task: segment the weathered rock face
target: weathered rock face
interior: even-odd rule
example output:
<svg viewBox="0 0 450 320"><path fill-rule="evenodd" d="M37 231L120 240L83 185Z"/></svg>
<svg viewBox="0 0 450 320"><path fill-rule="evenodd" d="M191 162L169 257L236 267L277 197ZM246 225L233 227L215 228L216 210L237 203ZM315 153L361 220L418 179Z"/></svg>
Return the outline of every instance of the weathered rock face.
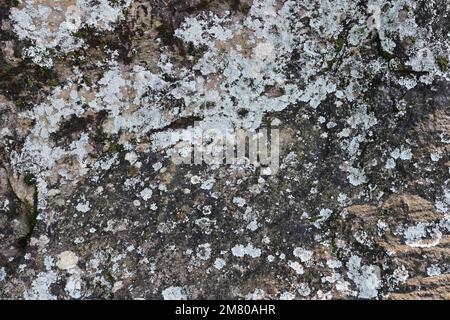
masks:
<svg viewBox="0 0 450 320"><path fill-rule="evenodd" d="M0 299L79 299L94 298L137 299L446 299L450 298L450 160L449 156L450 138L450 5L445 1L380 0L306 1L259 0L249 1L63 0L0 1ZM212 129L256 131L268 128L273 131L269 143L274 157L279 136L279 169L253 162L249 154L242 162L181 164L174 161L174 154L190 152L191 138ZM217 137L208 136L202 149L224 154Z"/></svg>

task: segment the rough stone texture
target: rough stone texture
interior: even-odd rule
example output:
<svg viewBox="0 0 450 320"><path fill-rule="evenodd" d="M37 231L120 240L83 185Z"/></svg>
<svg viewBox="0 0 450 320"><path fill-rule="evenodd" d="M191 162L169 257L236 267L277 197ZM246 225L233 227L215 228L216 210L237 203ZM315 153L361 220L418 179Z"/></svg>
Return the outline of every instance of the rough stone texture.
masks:
<svg viewBox="0 0 450 320"><path fill-rule="evenodd" d="M0 0L0 296L4 299L408 299L450 299L450 156L450 4L442 0L344 0L338 1L216 0L58 0ZM280 130L280 169L272 174L248 161L240 165L182 165L173 163L171 156L184 146L185 132L196 124L203 128L227 128L253 130L272 126Z"/></svg>

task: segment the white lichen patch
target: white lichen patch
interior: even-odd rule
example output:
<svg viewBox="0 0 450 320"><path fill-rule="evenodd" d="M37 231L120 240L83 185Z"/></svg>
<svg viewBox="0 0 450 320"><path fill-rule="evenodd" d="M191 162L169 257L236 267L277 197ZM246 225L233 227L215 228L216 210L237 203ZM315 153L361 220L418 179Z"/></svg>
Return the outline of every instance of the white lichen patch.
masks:
<svg viewBox="0 0 450 320"><path fill-rule="evenodd" d="M76 267L77 264L79 259L77 255L73 252L69 251L64 251L58 255L56 265L59 269L64 270L68 270Z"/></svg>
<svg viewBox="0 0 450 320"><path fill-rule="evenodd" d="M304 273L304 270L302 265L296 261L288 261L288 266L294 270L296 274L301 275Z"/></svg>
<svg viewBox="0 0 450 320"><path fill-rule="evenodd" d="M6 275L7 275L4 267L1 267L0 270L0 283L4 281L6 279Z"/></svg>
<svg viewBox="0 0 450 320"><path fill-rule="evenodd" d="M196 254L197 258L201 260L208 260L211 256L212 248L211 250L211 245L208 243L197 246Z"/></svg>
<svg viewBox="0 0 450 320"><path fill-rule="evenodd" d="M162 291L162 295L164 300L186 300L188 299L188 295L186 291L183 287L172 286L167 288Z"/></svg>
<svg viewBox="0 0 450 320"><path fill-rule="evenodd" d="M293 255L301 260L301 262L306 263L310 262L313 256L313 251L304 249L305 248L297 247L293 250Z"/></svg>
<svg viewBox="0 0 450 320"><path fill-rule="evenodd" d="M261 249L255 247L251 244L250 243L245 246L241 244L239 244L235 246L231 249L232 254L237 257L241 258L247 255L251 257L251 258L255 258L260 257L262 252Z"/></svg>
<svg viewBox="0 0 450 320"><path fill-rule="evenodd" d="M283 292L279 297L280 300L294 300L295 298L295 294L290 292Z"/></svg>
<svg viewBox="0 0 450 320"><path fill-rule="evenodd" d="M85 42L74 35L77 32L84 27L89 26L101 31L112 31L116 22L123 18L123 12L130 4L132 0L119 1L115 6L109 0L101 0L96 3L92 1L82 0L67 0L61 1L39 0L25 0L16 8L11 8L10 17L13 24L14 30L19 39L31 41L33 45L28 47L24 52L25 56L32 58L35 63L41 66L51 67L53 63L51 52L66 53L72 52L80 48Z"/></svg>
<svg viewBox="0 0 450 320"><path fill-rule="evenodd" d="M217 258L214 263L214 267L218 270L222 270L225 266L226 264L225 260L221 258Z"/></svg>
<svg viewBox="0 0 450 320"><path fill-rule="evenodd" d="M84 202L86 203L78 203L75 209L80 212L82 213L86 213L90 211L91 207L90 208L90 203L88 202Z"/></svg>
<svg viewBox="0 0 450 320"><path fill-rule="evenodd" d="M82 281L79 273L75 273L68 278L66 282L65 288L65 292L71 297L75 299L77 299L81 298L82 294Z"/></svg>
<svg viewBox="0 0 450 320"><path fill-rule="evenodd" d="M234 197L233 199L233 203L237 205L239 207L244 207L246 203L246 200L244 198L240 197Z"/></svg>
<svg viewBox="0 0 450 320"><path fill-rule="evenodd" d="M442 237L442 233L439 228L433 224L419 223L416 225L410 226L404 231L404 235L406 244L412 247L416 247L423 248L432 247L438 245Z"/></svg>
<svg viewBox="0 0 450 320"><path fill-rule="evenodd" d="M372 265L363 265L359 256L352 255L347 263L348 272L347 273L350 279L354 282L358 289L357 297L364 299L372 299L378 297L378 290L381 284L380 273L379 267Z"/></svg>
<svg viewBox="0 0 450 320"><path fill-rule="evenodd" d="M152 196L153 193L151 189L147 188L143 189L140 193L140 195L144 201L148 201Z"/></svg>
<svg viewBox="0 0 450 320"><path fill-rule="evenodd" d="M37 275L37 276L33 281L30 290L24 293L24 298L30 300L55 300L57 297L50 292L51 285L55 283L58 279L57 273L53 271L43 272Z"/></svg>

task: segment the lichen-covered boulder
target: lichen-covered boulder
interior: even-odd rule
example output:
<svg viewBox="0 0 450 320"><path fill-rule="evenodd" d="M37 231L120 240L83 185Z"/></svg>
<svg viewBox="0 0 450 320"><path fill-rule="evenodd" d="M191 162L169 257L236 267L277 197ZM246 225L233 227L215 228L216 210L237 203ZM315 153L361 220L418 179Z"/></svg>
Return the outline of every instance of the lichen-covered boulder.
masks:
<svg viewBox="0 0 450 320"><path fill-rule="evenodd" d="M450 65L450 4L446 1L406 0L296 0L173 1L169 0L31 0L0 2L0 299L450 299Z"/></svg>

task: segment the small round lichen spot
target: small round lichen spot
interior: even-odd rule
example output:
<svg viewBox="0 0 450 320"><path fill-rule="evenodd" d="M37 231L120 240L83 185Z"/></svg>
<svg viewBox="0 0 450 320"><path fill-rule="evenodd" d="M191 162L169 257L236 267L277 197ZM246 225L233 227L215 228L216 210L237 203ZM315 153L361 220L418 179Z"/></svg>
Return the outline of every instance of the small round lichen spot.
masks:
<svg viewBox="0 0 450 320"><path fill-rule="evenodd" d="M214 267L218 270L219 270L223 269L226 264L225 260L221 258L217 258L214 263Z"/></svg>
<svg viewBox="0 0 450 320"><path fill-rule="evenodd" d="M75 253L70 251L64 251L58 255L58 260L56 264L59 269L64 270L68 270L74 268L77 264L79 259Z"/></svg>
<svg viewBox="0 0 450 320"><path fill-rule="evenodd" d="M151 189L147 188L145 188L145 189L141 191L140 195L143 200L145 201L149 200L152 196L153 193Z"/></svg>

